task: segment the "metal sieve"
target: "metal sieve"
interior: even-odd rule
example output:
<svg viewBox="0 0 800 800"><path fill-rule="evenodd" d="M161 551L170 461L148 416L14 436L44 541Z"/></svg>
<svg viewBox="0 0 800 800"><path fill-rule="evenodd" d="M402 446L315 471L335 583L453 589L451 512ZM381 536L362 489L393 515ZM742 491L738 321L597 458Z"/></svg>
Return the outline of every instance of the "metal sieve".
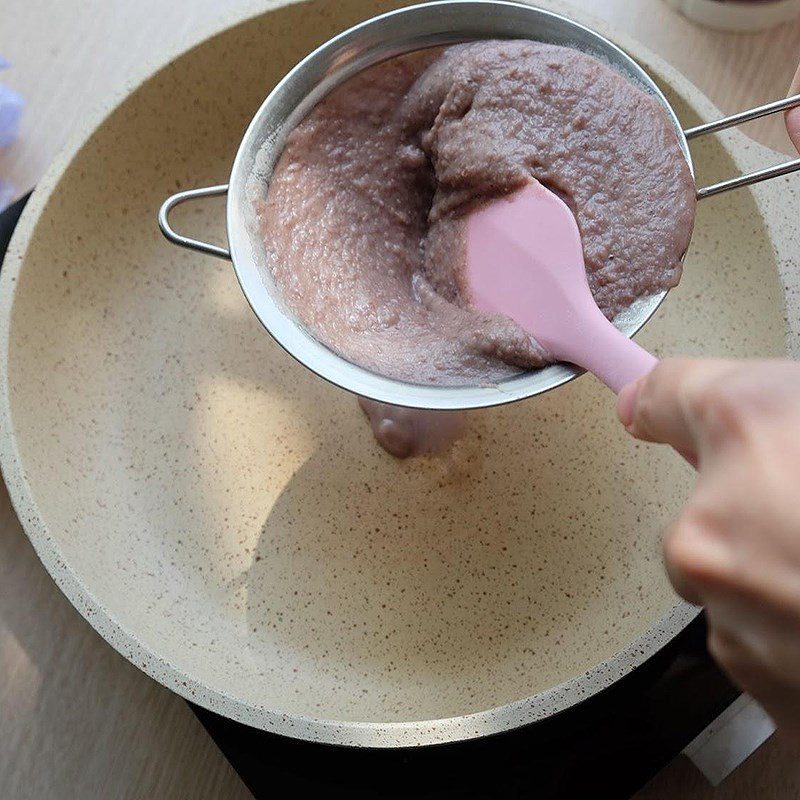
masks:
<svg viewBox="0 0 800 800"><path fill-rule="evenodd" d="M452 410L495 406L533 396L567 383L584 371L562 363L518 374L494 384L455 386L420 385L387 377L350 362L316 339L285 306L262 257L263 245L252 223L252 202L246 186L256 167L262 179L268 182L288 134L328 92L359 71L392 57L418 49L480 39L528 39L575 48L599 58L659 100L670 118L692 175L694 171L688 140L800 104L800 94L684 131L671 105L650 76L630 56L602 35L561 15L519 3L490 0L440 0L382 14L353 27L326 42L296 65L269 94L248 126L238 150L228 184L187 190L174 194L162 204L158 217L161 230L172 243L231 261L244 294L262 325L289 354L316 374L338 386L359 395L400 406ZM178 234L167 219L172 208L189 200L227 194L227 227L228 249ZM698 200L800 169L800 158L697 190ZM615 319L616 326L631 337L648 321L666 296L667 291L640 300Z"/></svg>

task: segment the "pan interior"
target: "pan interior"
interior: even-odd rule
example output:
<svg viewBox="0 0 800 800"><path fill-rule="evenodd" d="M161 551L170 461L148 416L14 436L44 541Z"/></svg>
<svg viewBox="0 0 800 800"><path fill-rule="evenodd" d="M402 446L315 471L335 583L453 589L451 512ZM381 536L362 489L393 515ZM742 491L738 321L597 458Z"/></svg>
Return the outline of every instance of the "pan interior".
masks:
<svg viewBox="0 0 800 800"><path fill-rule="evenodd" d="M296 364L269 338L246 304L229 264L174 248L163 241L154 223L155 208L176 187L216 183L226 175L242 131L267 90L307 51L347 24L387 8L364 0L341 0L334 18L327 0L315 0L270 11L191 50L133 93L88 140L51 190L21 263L10 260L3 288L16 293L9 323L8 404L14 450L12 494L31 511L26 526L52 572L75 576L74 601L114 644L166 683L213 709L234 702L237 716L255 725L296 732L281 714L360 722L407 722L464 715L529 697L585 672L635 641L677 602L661 572L659 534L688 492L694 476L672 452L631 443L615 423L612 396L589 377L528 402L473 413L471 433L447 459L400 463L378 451L353 399ZM642 343L656 352L762 356L783 353L783 302L768 233L749 192L737 192L702 205L683 281L643 333ZM222 241L226 230L220 203L180 209L182 227ZM699 144L698 159L705 171L733 174L733 163L719 142ZM670 97L687 122L693 111L674 92Z"/></svg>

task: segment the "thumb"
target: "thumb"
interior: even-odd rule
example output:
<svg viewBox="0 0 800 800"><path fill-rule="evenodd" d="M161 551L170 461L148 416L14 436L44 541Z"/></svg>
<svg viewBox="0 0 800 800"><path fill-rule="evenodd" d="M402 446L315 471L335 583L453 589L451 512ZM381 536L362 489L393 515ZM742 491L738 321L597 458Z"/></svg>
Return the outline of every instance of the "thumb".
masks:
<svg viewBox="0 0 800 800"><path fill-rule="evenodd" d="M618 399L617 409L620 420L634 437L646 441L669 444L690 459L699 451L701 432L697 412L708 389L713 386L724 376L736 368L734 362L704 359L666 359L658 364L648 375L623 388Z"/></svg>

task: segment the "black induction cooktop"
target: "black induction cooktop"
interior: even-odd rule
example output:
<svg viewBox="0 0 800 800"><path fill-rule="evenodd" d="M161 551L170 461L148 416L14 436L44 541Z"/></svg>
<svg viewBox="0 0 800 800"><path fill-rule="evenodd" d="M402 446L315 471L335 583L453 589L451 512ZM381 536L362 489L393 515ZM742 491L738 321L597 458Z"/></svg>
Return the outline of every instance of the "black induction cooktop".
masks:
<svg viewBox="0 0 800 800"><path fill-rule="evenodd" d="M364 798L477 799L536 798L540 800L583 798L628 798L649 780L736 699L739 693L712 662L707 652L705 619L700 616L639 668L599 694L558 715L523 728L467 742L414 749L354 749L299 741L252 729L190 703L191 708L257 799L276 798L346 797L355 800ZM26 196L0 214L0 259L5 252L12 232L26 202Z"/></svg>
<svg viewBox="0 0 800 800"><path fill-rule="evenodd" d="M192 709L257 798L280 797L291 790L297 797L398 798L534 798L567 800L571 798L629 798L704 729L740 694L710 660L706 650L706 622L701 615L644 665L598 695L557 716L520 729L468 742L405 750L361 750L302 742L258 731L192 705Z"/></svg>

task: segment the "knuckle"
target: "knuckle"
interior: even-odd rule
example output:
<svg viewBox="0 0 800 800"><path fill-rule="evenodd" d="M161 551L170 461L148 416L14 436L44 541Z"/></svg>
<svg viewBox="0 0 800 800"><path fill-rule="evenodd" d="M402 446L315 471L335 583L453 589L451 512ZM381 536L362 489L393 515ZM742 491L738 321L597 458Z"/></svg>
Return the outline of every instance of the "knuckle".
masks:
<svg viewBox="0 0 800 800"><path fill-rule="evenodd" d="M702 529L693 512L687 510L671 525L666 534L663 542L665 559L670 566L684 574L691 574L697 562L696 556L698 545L698 540L702 535Z"/></svg>
<svg viewBox="0 0 800 800"><path fill-rule="evenodd" d="M637 397L633 421L633 428L641 437L648 437L652 433L653 423L657 416L660 406L659 398L660 394L659 388L662 384L662 378L664 370L663 364L658 364L642 383Z"/></svg>
<svg viewBox="0 0 800 800"><path fill-rule="evenodd" d="M638 393L633 424L641 438L652 438L655 431L664 426L679 405L682 387L697 371L697 363L691 359L672 358L660 361L642 382Z"/></svg>
<svg viewBox="0 0 800 800"><path fill-rule="evenodd" d="M709 385L688 385L685 390L684 401L689 417L702 427L712 443L733 439L742 440L748 438L756 421L756 417L746 391L732 383L723 380Z"/></svg>
<svg viewBox="0 0 800 800"><path fill-rule="evenodd" d="M663 543L663 548L665 559L668 565L678 570L683 571L683 567L691 563L690 555L691 549L691 542L687 542L687 538L685 526L682 518L671 525L667 530L664 536Z"/></svg>
<svg viewBox="0 0 800 800"><path fill-rule="evenodd" d="M687 508L666 532L663 543L664 558L670 574L677 576L682 583L699 588L714 583L731 580L733 565L731 559L726 556L727 549L721 541L721 536L714 520L715 516L713 512L695 505Z"/></svg>
<svg viewBox="0 0 800 800"><path fill-rule="evenodd" d="M699 603L701 594L702 588L695 579L694 570L695 561L694 556L695 547L691 537L681 523L677 522L668 529L664 537L663 546L664 559L666 571L672 586L679 595L688 600Z"/></svg>

